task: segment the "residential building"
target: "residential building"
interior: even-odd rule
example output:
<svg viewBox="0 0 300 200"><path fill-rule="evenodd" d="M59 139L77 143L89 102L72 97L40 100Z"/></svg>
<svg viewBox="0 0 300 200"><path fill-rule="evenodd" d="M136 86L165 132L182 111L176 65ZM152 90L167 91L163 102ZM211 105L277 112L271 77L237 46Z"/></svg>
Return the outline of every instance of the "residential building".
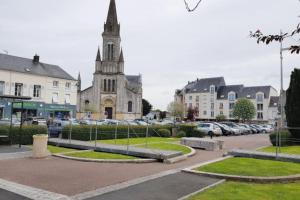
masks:
<svg viewBox="0 0 300 200"><path fill-rule="evenodd" d="M110 1L109 9L106 21L104 25L104 31L102 35L103 41L102 53L103 57L101 58L100 48L98 50L95 63L95 72L93 75L93 79L92 86L81 91L81 84L78 85L78 103L77 103L78 119L87 116L87 113L92 113L92 117L95 119L117 119L121 120L126 119L134 119L142 117L142 79L141 75L124 75L124 59L123 52L121 48L120 25L118 21L115 0ZM77 81L81 83L81 79Z"/></svg>
<svg viewBox="0 0 300 200"><path fill-rule="evenodd" d="M35 55L33 59L24 58L5 54L0 54L0 95L25 96L31 97L33 99L25 102L24 105L25 113L27 117L36 117L36 116L48 118L49 117L75 117L76 113L77 87L77 81L59 66L40 62L39 56ZM9 118L11 115L11 110L13 110L13 114L19 113L22 104L15 103L13 109L11 107L11 100L1 98L0 101L0 118Z"/></svg>
<svg viewBox="0 0 300 200"><path fill-rule="evenodd" d="M234 106L237 100L241 98L248 98L255 106L256 110L255 121L274 123L278 112L278 92L271 86L261 86L247 87L243 85L226 85L225 82L224 77L216 77L212 78L197 79L196 81L190 82L181 90L176 90L175 97L175 101L183 103L186 113L188 108L192 108L196 111L195 116L197 120L215 120L217 115L225 115L227 119L234 120L233 111Z"/></svg>

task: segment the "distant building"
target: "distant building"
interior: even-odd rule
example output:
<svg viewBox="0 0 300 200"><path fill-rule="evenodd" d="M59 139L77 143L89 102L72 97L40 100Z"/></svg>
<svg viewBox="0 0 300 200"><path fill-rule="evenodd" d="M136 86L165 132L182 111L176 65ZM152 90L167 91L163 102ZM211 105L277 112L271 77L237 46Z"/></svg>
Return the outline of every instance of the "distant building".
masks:
<svg viewBox="0 0 300 200"><path fill-rule="evenodd" d="M247 98L256 106L256 117L252 120L264 122L274 123L276 118L278 118L278 99L279 99L277 91L271 86L264 86L246 87L243 85L226 85L225 81L223 77L217 77L213 78L197 79L196 81L190 82L182 89L175 91L175 101L183 103L186 113L189 108L193 108L196 112L196 119L201 120L215 120L217 115L225 115L227 119L234 120L233 113L233 108L236 102L240 98Z"/></svg>
<svg viewBox="0 0 300 200"><path fill-rule="evenodd" d="M136 119L142 117L142 79L141 75L124 75L124 61L123 52L121 48L120 25L118 21L115 0L111 0L110 3L107 19L104 25L102 54L102 59L99 48L98 50L95 63L95 72L93 75L93 79L92 86L81 91L81 81L79 76L77 109L79 118L85 117L87 113L92 113L92 117L95 119L117 119L121 120L126 119Z"/></svg>
<svg viewBox="0 0 300 200"><path fill-rule="evenodd" d="M33 59L23 58L4 54L0 54L0 95L27 96L32 97L32 100L25 103L24 104L25 113L27 117L36 117L36 116L48 118L49 117L75 117L76 115L77 81L60 67L56 65L48 64L40 62L39 56L35 55ZM0 99L0 118L9 118L11 114L11 100L4 99ZM13 113L19 112L21 108L21 104L14 104Z"/></svg>

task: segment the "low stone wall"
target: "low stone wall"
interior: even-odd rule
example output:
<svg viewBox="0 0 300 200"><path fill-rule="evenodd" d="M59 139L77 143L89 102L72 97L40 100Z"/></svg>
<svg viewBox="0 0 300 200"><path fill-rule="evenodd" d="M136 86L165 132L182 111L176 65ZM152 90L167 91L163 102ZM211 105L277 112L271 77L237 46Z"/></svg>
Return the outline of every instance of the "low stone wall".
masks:
<svg viewBox="0 0 300 200"><path fill-rule="evenodd" d="M300 163L300 156L296 155L282 154L278 154L278 156L277 158L275 153L270 153L254 151L244 150L237 149L228 152L228 155L231 155L237 157L241 157L252 158L270 160L274 160L288 162Z"/></svg>
<svg viewBox="0 0 300 200"><path fill-rule="evenodd" d="M187 146L194 148L204 149L208 151L214 151L223 149L224 142L219 140L210 139L202 138L187 138L185 137L181 139L181 144Z"/></svg>

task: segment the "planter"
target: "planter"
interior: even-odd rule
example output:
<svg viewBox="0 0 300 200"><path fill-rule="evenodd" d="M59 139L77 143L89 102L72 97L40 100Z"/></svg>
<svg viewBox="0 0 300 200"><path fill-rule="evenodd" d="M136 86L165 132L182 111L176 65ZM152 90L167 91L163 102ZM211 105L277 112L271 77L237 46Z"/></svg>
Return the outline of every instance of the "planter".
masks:
<svg viewBox="0 0 300 200"><path fill-rule="evenodd" d="M49 151L47 150L48 136L49 135L34 135L33 138L33 150L32 157L35 158L44 158L50 155Z"/></svg>

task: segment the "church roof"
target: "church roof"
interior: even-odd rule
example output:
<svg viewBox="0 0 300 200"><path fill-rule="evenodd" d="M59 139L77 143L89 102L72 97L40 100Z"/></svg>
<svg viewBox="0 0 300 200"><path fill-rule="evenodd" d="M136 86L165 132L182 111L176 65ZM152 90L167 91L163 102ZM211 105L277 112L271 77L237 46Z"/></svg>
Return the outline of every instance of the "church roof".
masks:
<svg viewBox="0 0 300 200"><path fill-rule="evenodd" d="M124 62L123 50L121 49L120 57L119 58L119 62Z"/></svg>
<svg viewBox="0 0 300 200"><path fill-rule="evenodd" d="M49 77L65 79L70 80L76 80L60 67L56 65L48 64L40 62L39 61L39 57L37 56L34 57L38 60L35 62L31 59L14 56L5 54L0 54L0 70L5 70L23 73Z"/></svg>
<svg viewBox="0 0 300 200"><path fill-rule="evenodd" d="M101 61L101 56L99 47L98 46L97 56L96 57L96 61Z"/></svg>

